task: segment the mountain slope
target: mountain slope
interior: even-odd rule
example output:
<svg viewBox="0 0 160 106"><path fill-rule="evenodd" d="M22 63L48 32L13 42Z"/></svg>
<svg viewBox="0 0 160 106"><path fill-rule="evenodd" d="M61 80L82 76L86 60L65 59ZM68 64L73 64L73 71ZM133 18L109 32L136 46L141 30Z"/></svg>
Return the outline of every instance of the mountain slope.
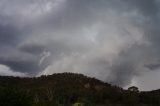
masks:
<svg viewBox="0 0 160 106"><path fill-rule="evenodd" d="M160 103L160 95L159 91L145 92L137 92L125 90L116 86L113 86L107 83L105 83L99 80L85 76L81 74L66 73L63 73L59 74L55 74L47 76L43 76L35 78L27 78L11 77L7 77L1 76L0 79L0 106L6 106L5 100L8 104L11 99L12 100L18 101L16 105L15 106L19 106L17 104L29 102L31 106L62 106L60 105L70 106L74 104L77 105L82 105L86 106L88 105L93 106L99 104L103 104L104 106L113 105L131 105L140 105L144 106L159 105ZM22 100L16 99L20 97L21 97L25 98ZM10 102L12 105L10 106L14 106L13 103L14 102ZM146 100L150 98L150 101ZM11 97L8 95L10 93Z"/></svg>

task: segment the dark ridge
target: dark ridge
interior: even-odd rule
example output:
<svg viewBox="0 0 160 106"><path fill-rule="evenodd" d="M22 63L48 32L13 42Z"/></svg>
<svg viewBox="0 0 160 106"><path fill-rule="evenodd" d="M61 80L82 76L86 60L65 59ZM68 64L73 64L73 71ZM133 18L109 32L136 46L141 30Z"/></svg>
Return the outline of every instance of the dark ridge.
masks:
<svg viewBox="0 0 160 106"><path fill-rule="evenodd" d="M86 76L82 74L70 73L55 73L57 74L49 75L45 75L38 77L29 78L25 77L26 78L7 76L0 76L0 106L19 106L21 102L21 104L28 104L25 106L138 106L159 106L160 104L160 90L151 91L147 92L139 92L137 87L131 87L127 90L123 90L122 88L115 86L99 80L95 78L91 78ZM17 105L13 105L13 102L14 100L14 102ZM12 104L12 105L6 105L6 103L8 104Z"/></svg>

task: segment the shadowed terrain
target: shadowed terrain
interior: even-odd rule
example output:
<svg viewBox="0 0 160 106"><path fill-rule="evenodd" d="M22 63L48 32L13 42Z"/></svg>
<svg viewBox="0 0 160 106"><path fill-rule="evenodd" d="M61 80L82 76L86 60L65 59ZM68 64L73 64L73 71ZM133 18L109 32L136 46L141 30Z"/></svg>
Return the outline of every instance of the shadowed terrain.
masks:
<svg viewBox="0 0 160 106"><path fill-rule="evenodd" d="M0 76L0 106L54 106L126 106L138 106L136 105L145 106L156 106L160 105L160 90L158 90L147 92L139 92L137 87L131 87L127 90L125 90L119 87L110 85L110 84L101 81L94 78L90 78L81 74L66 73L62 73L60 74L55 74L51 75L32 78L8 77L4 76Z"/></svg>

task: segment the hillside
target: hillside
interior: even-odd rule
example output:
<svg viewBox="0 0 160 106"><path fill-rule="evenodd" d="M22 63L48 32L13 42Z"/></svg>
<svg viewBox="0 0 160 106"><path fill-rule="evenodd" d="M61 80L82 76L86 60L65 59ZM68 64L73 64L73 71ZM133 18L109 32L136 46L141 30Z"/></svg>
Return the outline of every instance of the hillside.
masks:
<svg viewBox="0 0 160 106"><path fill-rule="evenodd" d="M0 79L0 106L54 106L126 106L138 106L136 105L145 106L156 106L160 105L160 90L153 91L147 92L141 92L129 90L124 90L121 88L116 86L112 86L112 85L93 78L88 77L81 74L66 73L62 73L60 74L55 74L47 76L43 76L34 78L29 78L9 77L1 76Z"/></svg>

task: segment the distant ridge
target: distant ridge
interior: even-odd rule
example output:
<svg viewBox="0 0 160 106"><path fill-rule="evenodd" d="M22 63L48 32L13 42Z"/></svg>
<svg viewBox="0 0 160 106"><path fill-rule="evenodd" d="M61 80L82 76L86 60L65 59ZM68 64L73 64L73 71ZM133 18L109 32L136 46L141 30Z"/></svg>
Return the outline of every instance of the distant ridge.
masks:
<svg viewBox="0 0 160 106"><path fill-rule="evenodd" d="M30 102L32 106L70 106L74 105L76 106L79 102L79 106L115 106L129 106L129 104L132 106L136 105L149 106L155 105L158 106L160 105L160 90L158 90L147 92L143 92L135 91L134 88L130 90L123 90L122 88L106 83L95 78L91 78L86 76L82 74L70 73L55 73L57 74L49 75L44 75L40 77L28 78L26 77L24 78L8 76L0 76L0 106L4 106L4 99L9 97L9 95L12 95L11 99L15 98L17 96L23 94L28 95ZM24 93L17 93L17 91L22 92ZM7 94L8 90L11 93ZM9 103L9 101L7 98L7 103ZM24 101L21 100L23 103ZM16 103L20 103L20 101L19 102Z"/></svg>

